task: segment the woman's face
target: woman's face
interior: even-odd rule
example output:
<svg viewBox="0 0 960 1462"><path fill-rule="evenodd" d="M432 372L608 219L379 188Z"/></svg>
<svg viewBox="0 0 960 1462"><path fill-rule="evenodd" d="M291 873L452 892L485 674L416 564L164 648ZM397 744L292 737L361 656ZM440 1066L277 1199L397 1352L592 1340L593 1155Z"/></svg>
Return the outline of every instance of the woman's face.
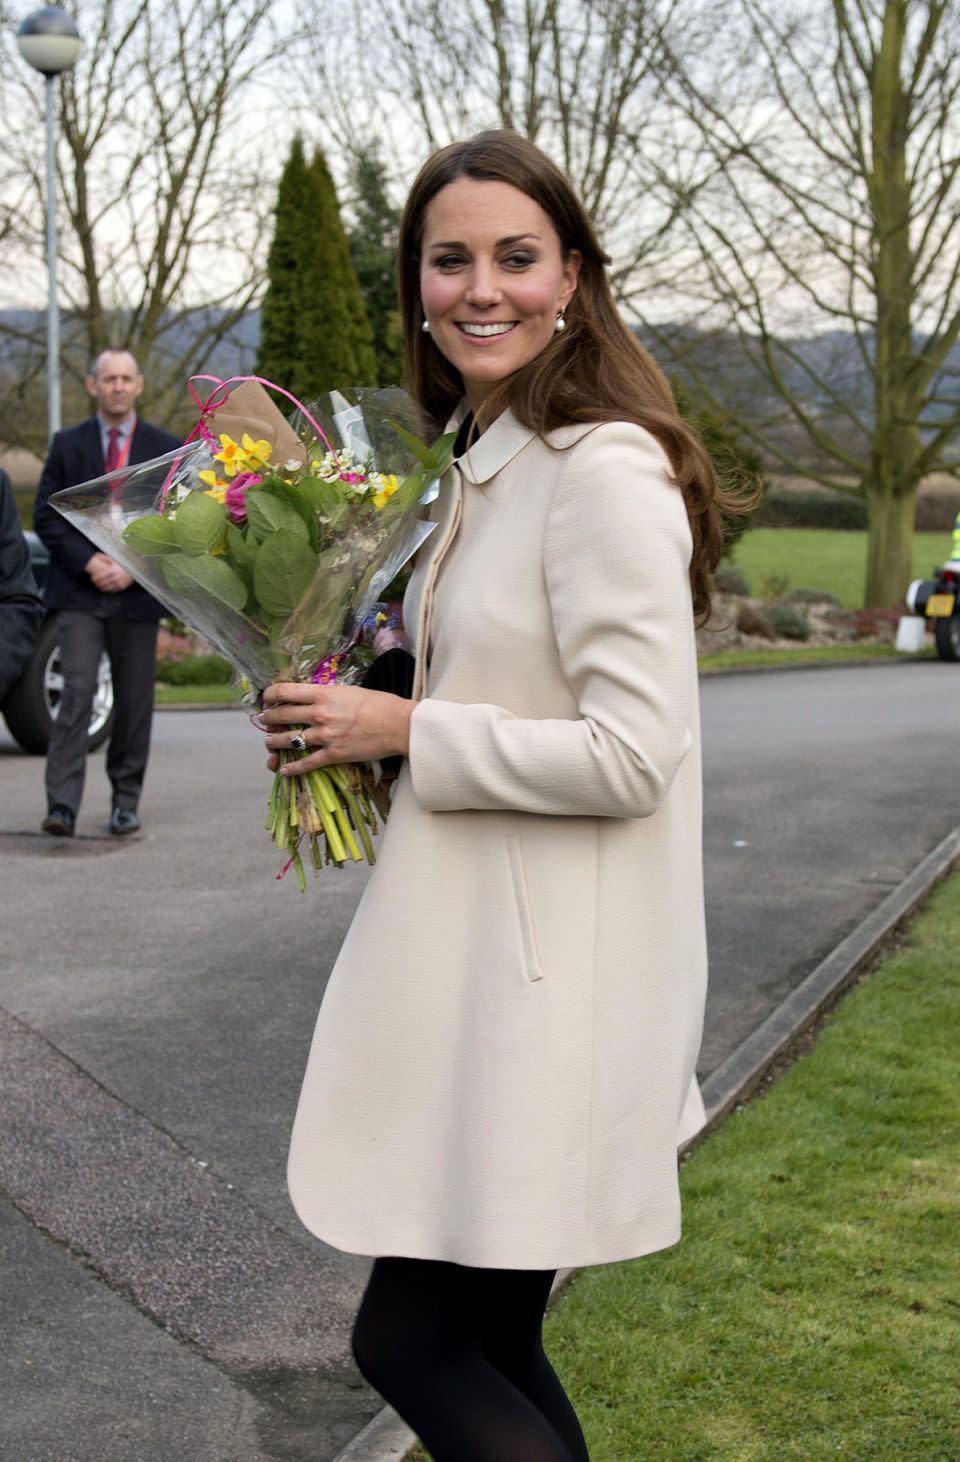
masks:
<svg viewBox="0 0 960 1462"><path fill-rule="evenodd" d="M420 271L421 302L434 344L463 377L469 405L476 411L493 386L533 359L552 338L558 313L575 291L580 259L576 250L563 260L559 237L548 215L533 199L508 183L461 177L442 189L429 203L425 214Z"/></svg>

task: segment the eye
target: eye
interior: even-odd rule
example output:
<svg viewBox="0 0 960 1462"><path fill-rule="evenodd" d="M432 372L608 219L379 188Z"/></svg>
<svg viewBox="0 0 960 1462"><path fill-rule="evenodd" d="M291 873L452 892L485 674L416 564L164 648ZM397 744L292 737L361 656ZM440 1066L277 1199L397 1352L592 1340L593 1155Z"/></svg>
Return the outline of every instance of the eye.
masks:
<svg viewBox="0 0 960 1462"><path fill-rule="evenodd" d="M536 262L535 256L527 250L515 250L505 257L503 262L506 267L513 269L522 269L527 268Z"/></svg>
<svg viewBox="0 0 960 1462"><path fill-rule="evenodd" d="M433 259L433 267L442 271L447 272L451 271L463 263L463 257L455 254L444 254Z"/></svg>

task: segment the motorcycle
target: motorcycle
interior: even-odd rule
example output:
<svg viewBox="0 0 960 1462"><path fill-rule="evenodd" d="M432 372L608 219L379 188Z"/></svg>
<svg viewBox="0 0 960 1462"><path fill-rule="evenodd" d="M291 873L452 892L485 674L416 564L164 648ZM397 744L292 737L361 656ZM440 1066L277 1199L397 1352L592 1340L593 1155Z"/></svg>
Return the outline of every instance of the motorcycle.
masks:
<svg viewBox="0 0 960 1462"><path fill-rule="evenodd" d="M905 599L910 613L924 618L928 623L932 622L937 655L944 661L960 661L960 560L952 559L933 571L934 577L929 580L915 580L910 585Z"/></svg>

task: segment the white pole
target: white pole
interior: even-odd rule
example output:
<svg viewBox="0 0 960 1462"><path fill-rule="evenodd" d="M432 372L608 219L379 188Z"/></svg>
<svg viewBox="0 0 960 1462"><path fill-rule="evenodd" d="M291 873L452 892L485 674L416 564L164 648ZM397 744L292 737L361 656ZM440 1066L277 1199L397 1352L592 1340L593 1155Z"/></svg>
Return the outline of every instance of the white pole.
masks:
<svg viewBox="0 0 960 1462"><path fill-rule="evenodd" d="M46 246L48 281L47 358L48 392L48 427L50 439L61 427L60 358L60 330L57 294L57 247L55 140L55 75L47 75L45 79L46 91Z"/></svg>

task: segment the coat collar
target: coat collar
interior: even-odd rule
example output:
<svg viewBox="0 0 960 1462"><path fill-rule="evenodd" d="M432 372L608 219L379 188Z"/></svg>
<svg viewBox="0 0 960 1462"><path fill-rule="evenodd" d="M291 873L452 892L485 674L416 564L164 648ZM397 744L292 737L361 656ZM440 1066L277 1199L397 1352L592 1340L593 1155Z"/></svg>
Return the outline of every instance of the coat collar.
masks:
<svg viewBox="0 0 960 1462"><path fill-rule="evenodd" d="M522 425L509 409L502 413L455 463L464 479L476 485L486 483L505 467L536 435L533 430ZM460 403L447 429L456 430L464 418L467 408L465 403Z"/></svg>

